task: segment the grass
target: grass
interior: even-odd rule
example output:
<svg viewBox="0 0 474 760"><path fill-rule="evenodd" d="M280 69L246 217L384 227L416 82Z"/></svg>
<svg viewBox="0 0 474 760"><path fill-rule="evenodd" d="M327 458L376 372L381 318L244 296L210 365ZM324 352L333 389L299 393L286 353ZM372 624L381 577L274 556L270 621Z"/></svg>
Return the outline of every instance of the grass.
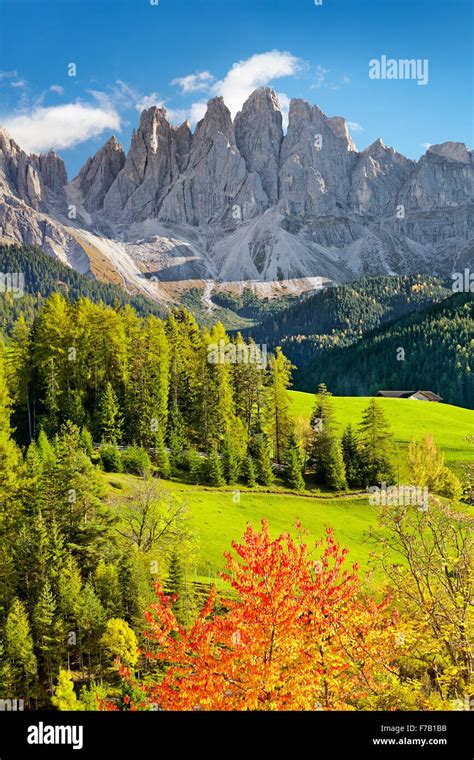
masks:
<svg viewBox="0 0 474 760"><path fill-rule="evenodd" d="M195 570L196 580L214 582L224 565L224 552L230 550L232 540L240 540L248 522L258 529L263 518L268 519L271 535L275 537L285 530L295 535L298 519L306 533L305 540L311 546L324 536L327 527L332 527L336 540L349 549L348 565L357 562L363 572L369 569L369 555L374 550L367 540L367 531L376 525L376 507L369 505L366 497L351 495L338 497L293 495L275 490L270 492L262 488L253 490L241 488L236 499L236 490L229 487L221 490L163 480L162 485L186 503L189 509L191 524L198 538L199 547ZM138 479L133 476L122 474L103 474L112 501L125 498Z"/></svg>
<svg viewBox="0 0 474 760"><path fill-rule="evenodd" d="M258 529L263 517L268 520L272 537L286 530L295 534L295 526L298 520L307 533L305 540L310 546L324 536L327 527L331 527L338 542L349 549L348 566L357 561L363 573L370 568L370 556L374 549L367 536L369 529L377 526L377 507L369 505L367 496L353 494L341 495L307 492L305 496L290 493L281 487L248 489L242 486L237 494L231 487L216 489L164 480L163 485L187 503L193 528L199 539L199 548L195 571L195 579L206 583L218 581L218 574L224 564L224 552L230 550L232 540L240 540L248 522ZM418 440L432 432L438 447L445 453L446 461L455 468L461 463L474 460L474 449L469 440L474 435L474 412L453 406L405 400L379 399L392 427L397 446L401 477L403 477L403 462L406 447L411 439ZM334 397L336 417L340 432L349 423L357 425L370 398ZM103 474L111 501L123 500L137 479L129 475ZM309 419L314 403L314 395L300 392L290 392L294 416ZM379 576L375 571L371 583L376 584Z"/></svg>
<svg viewBox="0 0 474 760"><path fill-rule="evenodd" d="M376 400L382 406L392 428L395 442L403 447L407 446L410 440L420 440L429 433L433 434L437 447L444 452L446 463L474 461L474 411L450 405L404 399L388 399L380 398ZM356 426L360 421L364 410L371 400L367 397L334 397L335 416L340 432L349 423ZM290 390L293 413L295 417L309 418L314 405L314 395Z"/></svg>

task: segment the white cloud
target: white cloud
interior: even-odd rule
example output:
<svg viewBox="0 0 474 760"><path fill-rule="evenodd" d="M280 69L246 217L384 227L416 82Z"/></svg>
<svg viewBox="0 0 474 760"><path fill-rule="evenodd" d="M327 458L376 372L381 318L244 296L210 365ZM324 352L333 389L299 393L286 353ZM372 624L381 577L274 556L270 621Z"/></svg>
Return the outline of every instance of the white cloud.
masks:
<svg viewBox="0 0 474 760"><path fill-rule="evenodd" d="M13 78L18 76L18 74L16 70L11 70L9 71L0 71L0 81L1 81L5 79Z"/></svg>
<svg viewBox="0 0 474 760"><path fill-rule="evenodd" d="M59 85L54 84L50 86L49 91L61 95L65 94L64 93L64 89L63 87Z"/></svg>
<svg viewBox="0 0 474 760"><path fill-rule="evenodd" d="M27 81L25 80L20 80L12 82L11 83L11 87L14 88L24 89L27 85Z"/></svg>
<svg viewBox="0 0 474 760"><path fill-rule="evenodd" d="M360 132L364 131L364 128L357 122L348 121L348 126L351 131L356 132Z"/></svg>
<svg viewBox="0 0 474 760"><path fill-rule="evenodd" d="M423 142L422 144L421 142L421 147L422 147L426 150L428 150L432 145L431 143L427 142Z"/></svg>
<svg viewBox="0 0 474 760"><path fill-rule="evenodd" d="M302 62L290 53L275 50L261 54L255 54L246 60L235 63L227 74L225 78L215 83L212 88L213 94L222 96L226 104L234 117L252 92L259 87L267 85L273 80L283 77L296 75L300 68Z"/></svg>
<svg viewBox="0 0 474 760"><path fill-rule="evenodd" d="M58 149L69 148L101 134L104 130L109 129L116 131L120 131L120 117L117 111L76 103L52 107L39 107L33 110L30 114L18 115L1 120L9 132L22 148L31 152L46 151L53 148Z"/></svg>
<svg viewBox="0 0 474 760"><path fill-rule="evenodd" d="M189 114L189 119L191 124L195 124L199 121L204 118L207 110L207 101L200 101L192 104Z"/></svg>
<svg viewBox="0 0 474 760"><path fill-rule="evenodd" d="M210 89L210 84L214 81L214 77L209 71L205 71L173 79L170 84L180 86L183 94L204 90L205 91Z"/></svg>
<svg viewBox="0 0 474 760"><path fill-rule="evenodd" d="M148 109L154 106L160 108L164 107L164 102L157 93L150 93L149 95L145 95L140 98L135 104L135 109L140 113L144 110Z"/></svg>
<svg viewBox="0 0 474 760"><path fill-rule="evenodd" d="M351 76L344 74L342 79L342 83L345 84L351 84L352 82Z"/></svg>

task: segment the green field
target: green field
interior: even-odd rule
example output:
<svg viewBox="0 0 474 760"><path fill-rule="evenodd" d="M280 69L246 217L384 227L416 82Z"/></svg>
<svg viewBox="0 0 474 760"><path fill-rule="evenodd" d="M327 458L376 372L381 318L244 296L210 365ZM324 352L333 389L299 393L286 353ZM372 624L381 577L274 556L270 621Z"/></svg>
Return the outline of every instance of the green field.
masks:
<svg viewBox="0 0 474 760"><path fill-rule="evenodd" d="M447 463L456 463L474 460L474 411L445 404L399 399L388 399L380 398L376 400L382 406L391 425L395 442L405 446L412 440L419 440L429 433L433 434L437 447L443 451ZM356 426L360 421L363 412L371 398L363 397L334 397L335 416L341 433L344 427L350 423ZM293 413L295 417L310 417L314 404L314 395L290 390Z"/></svg>
<svg viewBox="0 0 474 760"><path fill-rule="evenodd" d="M295 533L295 526L298 519L307 533L305 540L310 546L324 536L327 527L333 528L336 539L344 546L350 549L348 560L350 564L358 562L362 570L368 570L369 554L373 549L367 541L365 535L369 528L376 525L376 507L370 506L366 497L353 495L338 497L299 496L276 491L270 492L258 487L251 491L242 487L239 492L240 501L236 501L236 491L229 487L220 490L169 481L162 481L163 487L172 491L178 498L186 503L190 512L192 527L198 538L199 547L195 570L196 579L215 582L217 573L223 568L225 551L230 550L232 540L240 540L248 522L258 529L263 517L268 520L271 534L275 537L285 530ZM121 474L103 475L114 500L126 498L130 488L137 481L133 476ZM121 490L109 486L114 483L120 483Z"/></svg>
<svg viewBox="0 0 474 760"><path fill-rule="evenodd" d="M294 533L297 520L307 532L306 541L311 545L323 536L327 527L331 527L337 540L349 550L348 561L358 563L362 571L368 570L374 546L366 539L368 530L377 525L377 508L369 504L366 496L352 494L337 496L311 491L305 496L291 494L277 487L270 490L258 487L253 490L240 487L238 500L232 488L215 489L163 480L163 486L172 491L188 505L193 529L198 537L199 547L194 574L199 581L215 582L224 562L223 553L230 548L232 540L240 540L247 522L258 528L262 518L267 518L273 537L286 530ZM474 459L473 445L467 440L474 435L474 412L447 405L404 400L380 399L392 427L401 462L407 444L412 439L418 440L428 433L433 432L438 447L444 451L447 461L454 466ZM341 430L349 422L357 425L369 398L334 398L336 418ZM298 392L290 392L294 416L309 418L314 404L314 395ZM125 498L135 478L123 475L103 475L115 499ZM113 482L122 486L120 491L110 486Z"/></svg>

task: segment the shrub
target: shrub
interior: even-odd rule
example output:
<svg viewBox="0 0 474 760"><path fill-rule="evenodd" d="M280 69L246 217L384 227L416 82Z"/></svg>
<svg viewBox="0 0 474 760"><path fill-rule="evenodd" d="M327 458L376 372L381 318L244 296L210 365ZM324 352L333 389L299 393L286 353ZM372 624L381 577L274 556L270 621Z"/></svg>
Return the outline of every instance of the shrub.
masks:
<svg viewBox="0 0 474 760"><path fill-rule="evenodd" d="M121 472L123 468L120 453L117 447L112 444L103 443L100 447L99 451L100 455L102 469L106 472Z"/></svg>
<svg viewBox="0 0 474 760"><path fill-rule="evenodd" d="M146 450L140 447L131 447L122 453L122 458L123 468L125 472L136 475L143 475L149 473L151 470L151 460Z"/></svg>

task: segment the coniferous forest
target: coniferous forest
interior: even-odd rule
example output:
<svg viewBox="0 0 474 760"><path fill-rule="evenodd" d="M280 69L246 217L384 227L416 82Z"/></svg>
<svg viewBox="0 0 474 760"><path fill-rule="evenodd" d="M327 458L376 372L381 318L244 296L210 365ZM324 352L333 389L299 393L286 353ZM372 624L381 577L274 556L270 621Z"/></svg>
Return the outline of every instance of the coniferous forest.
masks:
<svg viewBox="0 0 474 760"><path fill-rule="evenodd" d="M369 398L358 420L337 418L338 401L323 382L316 385L307 416L297 418L289 391L295 368L278 346L272 353L238 334L230 336L220 323L203 328L185 308L174 309L162 318L122 304L106 305L97 292L97 303L78 293L74 299L55 291L5 322L9 325L0 348L0 641L0 699L22 698L29 709L90 710L145 709L287 709L387 709L457 709L472 680L470 621L472 522L468 512L472 494L472 469L450 467L431 433L400 448L380 401ZM378 507L378 524L363 537L377 546L377 584L368 583L333 536L338 524L329 525L317 561L309 558L303 522L297 522L293 536L284 531L275 539L271 508L281 498L306 500L311 511L352 498ZM192 570L204 548L187 498L198 492L219 497L224 511L240 504L241 495L260 494L261 528L249 524L242 541L222 563L223 575L215 590ZM270 672L279 684L262 691L260 678L267 667L269 625L280 644ZM469 318L467 301L460 306L459 327ZM423 541L426 530L434 537L433 545ZM403 558L401 565L393 562L395 552ZM272 608L282 615L271 622ZM400 480L400 460L407 480ZM288 588L300 589L294 600Z"/></svg>

